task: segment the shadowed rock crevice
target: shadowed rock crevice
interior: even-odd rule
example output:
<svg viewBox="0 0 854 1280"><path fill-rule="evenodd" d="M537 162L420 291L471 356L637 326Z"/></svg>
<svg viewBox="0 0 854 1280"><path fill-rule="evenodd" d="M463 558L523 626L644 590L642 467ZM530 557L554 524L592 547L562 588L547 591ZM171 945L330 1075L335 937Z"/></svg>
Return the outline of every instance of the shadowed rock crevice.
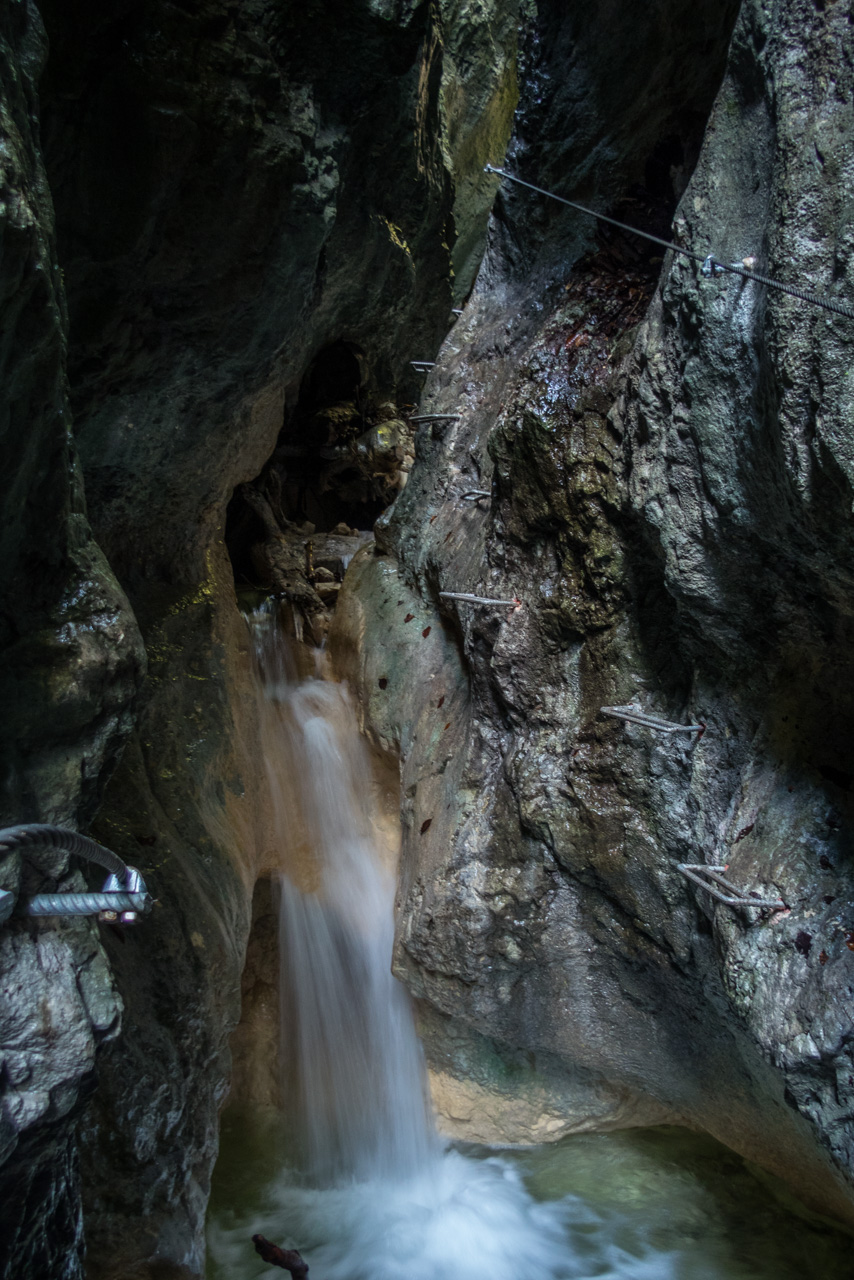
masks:
<svg viewBox="0 0 854 1280"><path fill-rule="evenodd" d="M512 22L478 74L482 85L452 110L439 103L450 52L465 35L424 6L407 6L395 17L368 3L336 7L235 5L210 0L198 8L127 3L105 16L100 5L45 6L56 51L44 87L44 130L74 333L71 372L92 510L112 561L130 578L148 569L187 580L198 572L198 544L209 541L228 492L257 473L271 452L285 409L293 409L306 371L330 343L355 343L370 351L384 384L402 376L412 355L430 356L445 330L451 304L450 253L453 175L442 141L453 121L462 143L516 43ZM500 156L510 119L494 134L483 160ZM480 156L474 153L457 172L468 181ZM121 201L129 185L134 217L123 218ZM471 31L490 30L487 12ZM484 201L478 215L482 234L487 211Z"/></svg>

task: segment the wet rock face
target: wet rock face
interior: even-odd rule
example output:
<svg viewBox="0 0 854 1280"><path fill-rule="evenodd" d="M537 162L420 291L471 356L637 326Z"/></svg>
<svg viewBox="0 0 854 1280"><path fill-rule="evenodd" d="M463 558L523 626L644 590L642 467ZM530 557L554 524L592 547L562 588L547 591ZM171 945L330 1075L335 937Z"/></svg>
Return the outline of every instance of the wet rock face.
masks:
<svg viewBox="0 0 854 1280"><path fill-rule="evenodd" d="M449 1098L464 1122L491 1092L499 1100L514 1052L524 1049L565 1073L542 1106L542 1120L644 1121L663 1107L788 1178L813 1205L851 1221L851 928L849 678L851 506L846 435L849 323L753 285L699 278L695 266L667 261L661 288L636 334L628 289L617 313L608 310L601 254L579 264L580 222L502 190L478 287L428 379L421 409L460 414L459 422L419 432L411 481L378 532L382 557L362 562L339 607L338 661L361 687L369 731L402 752L405 829L397 971L441 1017L427 1017L432 1065L460 1089L477 1063L478 1100ZM674 223L682 243L730 261L755 253L759 269L822 293L845 293L850 273L841 193L849 180L850 21L841 9L791 2L780 6L744 5L699 161ZM529 38L530 78L542 90L536 110L522 92L518 129L520 173L538 183L549 170L549 128L530 151L531 122L554 120L548 67ZM788 906L776 914L718 905L680 876L677 862L727 864L733 882ZM632 701L676 721L706 723L704 736L664 736L599 715L601 706ZM636 177L639 157L619 147L621 114L597 117L614 184ZM568 144L562 163L568 197L580 193L584 159ZM518 607L458 605L439 596L444 589L521 602ZM492 499L466 502L465 491L486 488ZM663 152L644 174L648 196ZM697 147L685 126L683 155ZM709 99L718 86L707 62Z"/></svg>
<svg viewBox="0 0 854 1280"><path fill-rule="evenodd" d="M0 424L5 472L0 569L0 683L5 729L0 766L0 819L3 824L31 820L75 823L92 811L129 727L129 705L142 672L141 646L128 603L92 537L86 516L81 476L71 432L65 373L66 335L65 305L55 243L53 210L39 145L36 84L47 53L46 34L33 5L10 5L0 25L2 56L3 202L2 206L3 266L0 306L5 340L2 352L3 397Z"/></svg>
<svg viewBox="0 0 854 1280"><path fill-rule="evenodd" d="M728 861L733 874L748 883L774 885L792 911L776 925L745 930L729 912L715 913L715 935L727 995L757 1043L785 1078L788 1103L802 1112L844 1169L851 1171L854 1148L850 1117L854 1067L846 1007L852 988L851 784L854 773L851 742L852 518L850 405L851 321L750 283L698 280L694 272L675 266L641 333L626 393L631 499L660 555L665 584L679 611L681 646L697 670L697 688L713 717L742 743L734 775L724 770L720 731L706 747L710 762L692 787L704 819L702 846L708 861ZM815 294L850 302L854 289L851 232L842 206L854 169L849 129L852 37L850 16L832 6L788 2L770 19L762 5L748 3L736 28L728 71L711 120L700 162L676 223L686 247L711 246L724 261L756 256L756 270Z"/></svg>
<svg viewBox="0 0 854 1280"><path fill-rule="evenodd" d="M0 700L3 710L3 736L0 748L0 827L27 821L51 821L76 826L90 817L130 728L130 707L145 664L138 632L126 599L90 533L71 428L65 373L66 315L54 238L53 211L39 146L36 85L47 51L46 34L33 4L4 5L0 20L0 130L2 137L0 348L0 442L4 463L0 540ZM28 923L16 914L0 931L0 1181L4 1227L0 1249L0 1273L5 1277L48 1275L74 1280L81 1275L82 1219L74 1133L81 1099L93 1084L96 1046L118 1034L121 1006L96 934L86 921ZM86 887L64 860L38 867L11 855L2 859L0 884L20 899L38 891Z"/></svg>
<svg viewBox="0 0 854 1280"><path fill-rule="evenodd" d="M515 3L487 5L459 32L453 8L444 18L422 5L234 3L210 0L200 6L129 3L110 6L46 1L45 15L56 52L44 79L44 130L75 340L70 368L90 502L101 541L126 580L142 573L192 580L236 482L255 477L268 457L312 360L326 345L346 339L368 353L377 380L393 386L412 354L436 349L452 304L450 258L454 219L465 221L469 240L482 242L490 194L482 163L499 158L509 133L515 96ZM489 54L466 89L448 97L444 45L460 57ZM463 148L455 170L472 186L467 201L453 200L454 155ZM488 131L473 138L474 118Z"/></svg>
<svg viewBox="0 0 854 1280"><path fill-rule="evenodd" d="M33 930L17 922L4 928L0 944L0 970L3 976L0 1004L0 1050L4 1080L0 1121L0 1185L6 1226L0 1258L2 1276L56 1275L75 1280L82 1275L83 1226L75 1132L81 1101L93 1089L96 1049L119 1034L122 1005L102 948L88 922L80 921L42 922ZM84 889L79 875L60 877L58 889Z"/></svg>
<svg viewBox="0 0 854 1280"><path fill-rule="evenodd" d="M150 662L136 727L93 828L95 836L141 870L159 905L136 929L110 931L103 939L125 1006L123 1035L101 1060L99 1087L80 1122L79 1143L84 1199L88 1276L197 1276L204 1266L203 1221L217 1141L217 1114L227 1091L230 1066L228 1035L240 1015L240 981L250 924L252 888L261 864L276 846L259 743L247 629L235 607L231 569L221 544L209 557L207 576L193 588L168 590L155 582L136 601Z"/></svg>

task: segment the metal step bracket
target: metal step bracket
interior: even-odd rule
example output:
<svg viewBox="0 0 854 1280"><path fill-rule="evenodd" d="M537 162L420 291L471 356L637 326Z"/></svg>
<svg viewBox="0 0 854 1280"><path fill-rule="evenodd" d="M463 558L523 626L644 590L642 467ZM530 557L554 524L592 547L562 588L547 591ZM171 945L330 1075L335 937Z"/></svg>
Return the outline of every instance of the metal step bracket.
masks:
<svg viewBox="0 0 854 1280"><path fill-rule="evenodd" d="M707 892L715 899L725 905L736 907L742 906L780 910L788 910L787 904L781 900L774 900L753 896L747 891L741 889L725 878L723 873L728 870L728 866L715 866L704 864L675 864L682 875Z"/></svg>
<svg viewBox="0 0 854 1280"><path fill-rule="evenodd" d="M696 733L701 737L707 727L702 723L683 725L646 712L635 706L631 704L622 706L602 706L599 713L619 719L629 723L635 723L662 733L670 734L679 733Z"/></svg>

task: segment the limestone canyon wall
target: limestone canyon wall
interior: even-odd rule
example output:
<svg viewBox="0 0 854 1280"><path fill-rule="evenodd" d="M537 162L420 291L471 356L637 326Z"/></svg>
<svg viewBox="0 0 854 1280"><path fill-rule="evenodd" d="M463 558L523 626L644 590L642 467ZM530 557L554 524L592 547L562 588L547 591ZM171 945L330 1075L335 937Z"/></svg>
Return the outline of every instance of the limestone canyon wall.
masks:
<svg viewBox="0 0 854 1280"><path fill-rule="evenodd" d="M144 652L129 604L92 536L83 495L82 476L72 435L65 370L66 316L51 197L40 150L37 83L48 50L44 28L33 5L10 4L0 11L0 88L2 285L0 289L0 378L0 435L4 464L0 572L0 703L4 711L0 774L0 827L23 821L85 822L93 811L131 725L131 704L144 669ZM0 1192L4 1224L2 1249L4 1274L78 1276L82 1229L74 1128L81 1101L92 1088L96 1047L118 1035L122 1005L95 929L86 921L28 924L16 918L0 932ZM82 888L80 877L61 856L23 864L16 853L0 856L0 887L21 898L51 887Z"/></svg>
<svg viewBox="0 0 854 1280"><path fill-rule="evenodd" d="M15 921L3 930L3 1183L18 1190L5 1275L81 1275L84 1225L88 1276L157 1280L201 1274L203 1220L257 879L280 862L260 751L248 645L233 582L258 568L244 545L307 447L324 456L338 411L403 434L412 405L459 419L417 429L410 481L346 576L329 641L338 670L357 688L367 733L400 766L403 834L396 968L417 997L438 1105L458 1134L512 1141L667 1119L701 1127L790 1180L813 1205L851 1222L850 841L848 322L737 280L700 279L695 268L483 173L487 161L687 245L841 297L849 287L851 28L841 4L658 0L648 5L462 0L275 3L271 0L42 0L2 8L3 439L8 461L3 521L4 820L80 823L142 870L159 905L134 931ZM706 861L788 904L787 913L732 912L688 885L674 864ZM598 715L600 706L635 699L661 715L706 723L704 736L663 739ZM62 989L73 1045L26 1021L29 1008ZM64 883L68 868L8 865L2 885ZM445 589L520 600L519 608L478 608L439 599ZM292 567L296 512L283 503L278 562ZM408 361L437 360L423 388Z"/></svg>
<svg viewBox="0 0 854 1280"><path fill-rule="evenodd" d="M146 646L148 675L137 703L133 733L91 832L142 870L159 904L139 929L103 937L124 1006L124 1033L99 1060L99 1087L77 1129L90 1275L197 1275L202 1265L204 1208L217 1141L217 1112L229 1085L228 1035L239 1017L240 984L256 877L280 862L259 753L246 630L237 610L225 543L226 507L237 486L259 475L320 354L346 345L375 396L415 393L409 356L441 341L457 289L467 290L479 263L492 193L482 165L501 160L516 100L516 4L487 6L353 5L48 3L41 6L52 50L40 83L41 144L47 160L69 316L68 376L91 517L99 541L128 594ZM11 818L55 816L43 807Z"/></svg>
<svg viewBox="0 0 854 1280"><path fill-rule="evenodd" d="M631 329L630 290L611 294L617 238L577 265L541 228L544 217L563 222L563 246L590 233L586 224L511 188L500 196L477 289L429 375L422 404L460 417L441 431L422 428L413 479L380 529L381 558L363 557L340 608L339 663L360 684L369 730L401 752L405 806L397 971L427 1006L428 1041L440 1104L469 1136L513 1136L512 1096L521 1091L541 1133L669 1117L699 1126L794 1183L811 1204L851 1221L851 938L849 650L848 321L733 277L704 279L693 262L668 256L644 322ZM696 170L680 202L672 231L681 245L731 261L755 256L758 270L821 294L851 297L846 204L851 36L850 16L835 6L742 4ZM530 136L522 99L514 149L521 175L574 195L584 188L570 145L554 166L553 114L534 113L536 137ZM729 910L685 882L677 863L728 864L731 878L755 894L785 901L786 911ZM705 724L704 735L666 737L601 716L600 707L631 702L676 721ZM517 607L464 605L438 596L448 590L520 602ZM613 155L621 119L599 147ZM569 139L575 119L568 106L558 114ZM539 75L556 74L545 53ZM471 488L492 496L466 503ZM584 138L579 167L594 150Z"/></svg>

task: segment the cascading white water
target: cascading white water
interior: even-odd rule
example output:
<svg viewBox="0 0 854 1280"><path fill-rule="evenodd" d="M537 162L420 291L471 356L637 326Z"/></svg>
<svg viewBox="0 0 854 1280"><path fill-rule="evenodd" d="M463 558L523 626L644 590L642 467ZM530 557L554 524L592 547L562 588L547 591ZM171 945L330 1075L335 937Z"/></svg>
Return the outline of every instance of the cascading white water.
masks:
<svg viewBox="0 0 854 1280"><path fill-rule="evenodd" d="M262 696L269 778L279 828L288 847L282 849L284 864L301 868L304 883L297 885L289 874L281 874L280 940L283 1058L293 1060L298 1094L297 1116L307 1171L314 1180L325 1184L342 1177L408 1177L425 1166L436 1150L426 1099L424 1070L407 995L391 974L394 880L390 869L381 865L371 809L372 783L368 756L346 688L316 679L296 682L274 604L257 610L251 619Z"/></svg>
<svg viewBox="0 0 854 1280"><path fill-rule="evenodd" d="M275 812L276 840L290 871L281 884L283 1051L295 1061L305 1160L298 1172L288 1158L287 1132L264 1118L262 1133L243 1115L228 1139L233 1155L218 1167L223 1205L212 1212L208 1230L210 1280L250 1280L270 1273L249 1244L253 1232L303 1252L314 1280L743 1280L793 1280L807 1273L838 1280L849 1274L847 1248L798 1233L787 1216L729 1156L719 1176L703 1155L673 1157L681 1141L668 1136L589 1135L540 1153L516 1156L442 1148L433 1137L426 1110L423 1072L406 995L391 976L393 877L373 841L369 768L345 689L315 679L298 682L276 624L276 610L269 606L250 617L258 669L260 725ZM248 1149L258 1172L240 1168Z"/></svg>

